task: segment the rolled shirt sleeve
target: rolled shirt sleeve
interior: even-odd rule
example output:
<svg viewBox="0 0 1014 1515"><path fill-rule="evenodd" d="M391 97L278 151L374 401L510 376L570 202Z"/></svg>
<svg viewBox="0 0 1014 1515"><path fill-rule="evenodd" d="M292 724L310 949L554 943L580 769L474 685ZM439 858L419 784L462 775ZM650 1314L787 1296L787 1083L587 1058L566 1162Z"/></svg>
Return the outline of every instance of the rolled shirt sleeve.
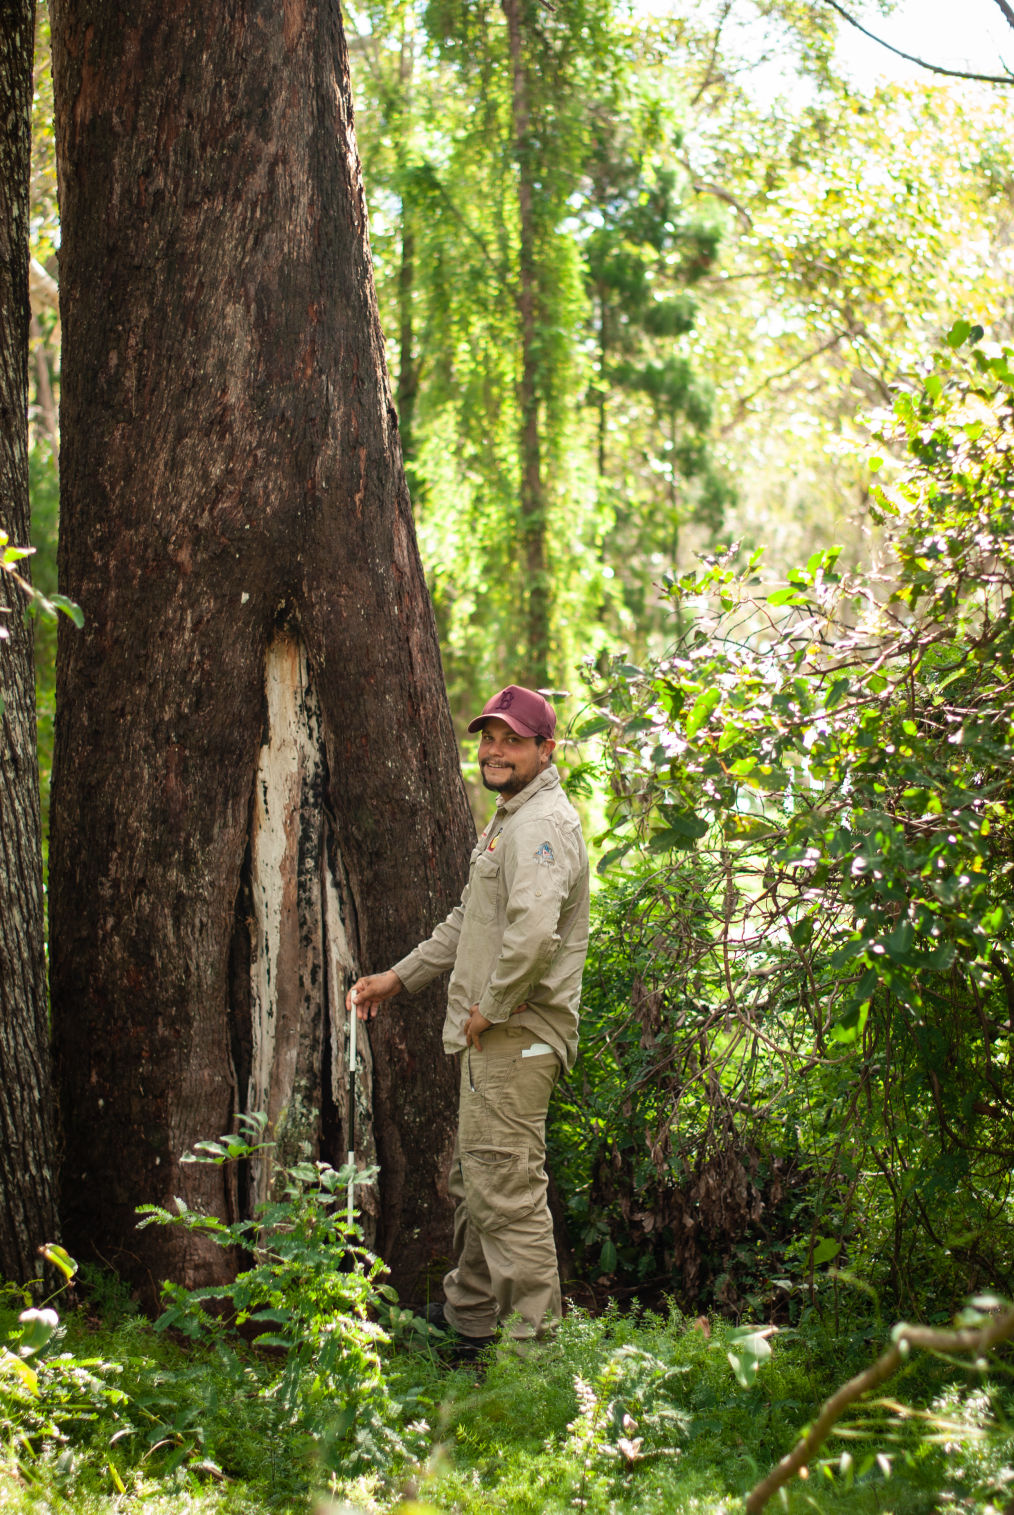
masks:
<svg viewBox="0 0 1014 1515"><path fill-rule="evenodd" d="M452 968L455 963L468 894L467 884L461 900L428 938L392 967L408 993L416 993L441 974Z"/></svg>

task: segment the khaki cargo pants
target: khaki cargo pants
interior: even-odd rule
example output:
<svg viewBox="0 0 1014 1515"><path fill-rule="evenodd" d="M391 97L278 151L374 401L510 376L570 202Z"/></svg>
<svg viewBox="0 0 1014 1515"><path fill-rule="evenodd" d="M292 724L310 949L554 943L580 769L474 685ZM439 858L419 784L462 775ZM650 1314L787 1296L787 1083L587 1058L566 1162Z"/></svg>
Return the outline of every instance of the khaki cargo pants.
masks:
<svg viewBox="0 0 1014 1515"><path fill-rule="evenodd" d="M534 1032L507 1022L481 1034L482 1050L462 1051L459 1125L449 1184L450 1195L455 1199L454 1244L457 1265L444 1279L446 1320L463 1335L479 1337L495 1335L498 1323L513 1315L512 1335L520 1340L540 1335L561 1316L560 1285L552 1222L548 1208L545 1163L545 1125L549 1100L561 1069L555 1052L524 1053L538 1043Z"/></svg>

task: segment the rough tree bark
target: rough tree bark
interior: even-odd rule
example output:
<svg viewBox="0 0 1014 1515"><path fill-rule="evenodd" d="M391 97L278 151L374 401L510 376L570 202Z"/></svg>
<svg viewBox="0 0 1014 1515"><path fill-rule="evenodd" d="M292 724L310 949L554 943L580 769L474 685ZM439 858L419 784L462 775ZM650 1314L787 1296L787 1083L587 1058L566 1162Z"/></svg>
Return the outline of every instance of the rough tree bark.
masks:
<svg viewBox="0 0 1014 1515"><path fill-rule="evenodd" d="M458 897L472 832L405 483L375 301L344 38L336 0L211 0L196 9L143 0L127 18L98 0L53 0L54 71L62 227L62 585L85 609L85 633L60 639L51 844L52 998L66 1135L65 1234L69 1247L100 1254L149 1289L167 1273L193 1284L220 1274L221 1256L175 1228L134 1231L134 1205L179 1194L222 1215L264 1192L263 1171L246 1194L230 1193L222 1170L178 1164L192 1141L226 1130L237 1110L267 1109L290 1151L305 1137L331 1161L344 1157L345 987L360 970L382 969L425 934ZM359 1043L370 1064L357 1126L383 1165L370 1232L405 1289L448 1247L445 1172L453 1134L454 1072L440 1049L440 986L375 1021Z"/></svg>
<svg viewBox="0 0 1014 1515"><path fill-rule="evenodd" d="M24 596L7 574L0 572L0 987L0 1276L22 1282L39 1275L38 1247L57 1236L48 1026L45 986L44 927L32 627L24 612ZM28 217L30 125L34 0L0 0L0 525L15 545L29 542L27 427L29 300L28 277Z"/></svg>

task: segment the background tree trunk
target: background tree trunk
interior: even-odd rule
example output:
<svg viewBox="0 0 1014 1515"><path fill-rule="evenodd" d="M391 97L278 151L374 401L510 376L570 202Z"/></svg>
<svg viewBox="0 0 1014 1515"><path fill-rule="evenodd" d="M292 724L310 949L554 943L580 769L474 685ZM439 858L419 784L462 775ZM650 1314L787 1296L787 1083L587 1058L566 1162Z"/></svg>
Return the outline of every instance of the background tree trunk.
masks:
<svg viewBox="0 0 1014 1515"><path fill-rule="evenodd" d="M68 1245L98 1253L150 1287L168 1272L192 1284L220 1274L222 1257L182 1231L134 1230L134 1205L180 1194L221 1214L264 1191L262 1172L247 1196L231 1194L220 1169L178 1165L192 1141L225 1130L238 1110L266 1108L287 1149L307 1138L331 1161L344 1157L345 986L359 971L383 968L424 936L459 895L472 832L444 690L433 618L418 556L376 310L344 37L335 0L220 0L182 11L148 0L130 25L98 0L57 0L53 7L55 97L61 201L62 467L61 585L86 611L85 634L60 637L51 841L52 995L67 1142L65 1204ZM371 1024L361 1156L375 1148L383 1169L369 1229L404 1289L447 1249L450 1228L444 1176L454 1130L454 1070L440 1049L441 985Z"/></svg>
<svg viewBox="0 0 1014 1515"><path fill-rule="evenodd" d="M547 563L547 504L542 473L540 427L540 381L538 353L538 283L533 198L535 159L532 137L522 0L501 0L507 24L510 68L513 144L517 168L517 191L519 222L519 279L517 296L521 330L521 356L519 380L521 541L525 568L526 637L524 682L537 688L549 686L551 581Z"/></svg>
<svg viewBox="0 0 1014 1515"><path fill-rule="evenodd" d="M21 1282L39 1275L38 1246L57 1239L48 1024L45 987L44 926L32 626L24 613L23 596L7 574L0 572L0 983L0 1276ZM34 0L0 0L0 526L17 546L29 540L27 427L29 302L28 281L28 215L30 124Z"/></svg>

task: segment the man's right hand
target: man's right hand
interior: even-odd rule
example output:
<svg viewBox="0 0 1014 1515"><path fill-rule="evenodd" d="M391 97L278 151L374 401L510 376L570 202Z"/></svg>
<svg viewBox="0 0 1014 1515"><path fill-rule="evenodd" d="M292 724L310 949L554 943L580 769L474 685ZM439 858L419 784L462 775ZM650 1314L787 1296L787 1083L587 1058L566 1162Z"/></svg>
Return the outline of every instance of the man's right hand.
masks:
<svg viewBox="0 0 1014 1515"><path fill-rule="evenodd" d="M359 1020L365 1021L376 1016L381 1004L399 993L403 987L401 980L392 969L382 973L361 977L351 987L346 996L346 1009L351 1010L354 1001Z"/></svg>

